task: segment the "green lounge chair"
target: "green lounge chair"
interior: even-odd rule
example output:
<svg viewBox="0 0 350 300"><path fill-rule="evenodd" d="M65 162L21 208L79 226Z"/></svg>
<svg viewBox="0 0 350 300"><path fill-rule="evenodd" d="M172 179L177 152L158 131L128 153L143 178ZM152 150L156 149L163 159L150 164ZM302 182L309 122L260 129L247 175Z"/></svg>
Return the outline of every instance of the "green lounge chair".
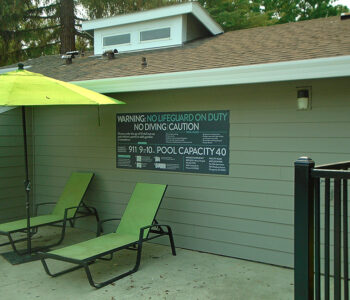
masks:
<svg viewBox="0 0 350 300"><path fill-rule="evenodd" d="M92 179L94 173L83 173L73 172L71 175L57 203L53 203L49 202L45 203L39 203L36 207L36 216L30 218L31 235L35 234L39 226L52 225L61 223L62 228L60 240L53 244L45 246L44 248L48 248L60 244L64 238L67 220L73 228L76 219L90 215L95 215L97 222L99 221L98 215L95 208L86 206L82 200L84 196L88 186ZM0 246L11 245L14 251L18 254L24 254L16 248L15 243L25 240L27 239L25 238L14 240L11 235L15 233L27 231L27 219L23 219L1 224L0 225L0 235L4 235L8 237L9 241L0 245ZM46 204L56 204L56 205L51 214L37 216L38 207Z"/></svg>
<svg viewBox="0 0 350 300"><path fill-rule="evenodd" d="M98 237L70 246L49 252L45 253L39 253L45 270L48 275L55 277L75 270L80 268L84 268L90 285L96 288L100 288L120 279L137 271L140 265L142 246L143 242L168 234L172 250L172 254L176 255L172 232L170 226L166 225L161 225L156 222L155 217L166 189L167 185L137 183L125 211L115 232L100 236L100 229L98 232ZM137 249L136 261L135 266L131 270L100 283L94 282L89 267L89 265L99 259L108 260L104 256L111 255L111 259L114 252L124 249L133 249ZM45 260L48 258L67 262L78 265L56 273L51 273ZM103 220L99 224L99 230L103 222L116 219ZM151 237L148 233L152 233Z"/></svg>

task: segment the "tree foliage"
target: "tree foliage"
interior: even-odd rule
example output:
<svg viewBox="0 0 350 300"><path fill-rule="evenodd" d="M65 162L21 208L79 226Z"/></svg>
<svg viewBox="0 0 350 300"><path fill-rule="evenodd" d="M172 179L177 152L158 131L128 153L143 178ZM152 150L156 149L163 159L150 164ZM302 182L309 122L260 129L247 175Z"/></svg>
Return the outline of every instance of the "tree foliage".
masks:
<svg viewBox="0 0 350 300"><path fill-rule="evenodd" d="M10 64L28 58L57 53L75 50L75 36L82 36L86 38L86 35L79 30L81 20L76 15L75 6L80 2L73 0L1 0L0 5L0 65Z"/></svg>
<svg viewBox="0 0 350 300"><path fill-rule="evenodd" d="M23 59L72 50L76 48L85 49L88 44L87 40L92 38L80 30L81 17L77 17L78 7L84 7L89 18L99 18L145 10L178 3L188 2L194 0L0 0L0 65L9 64ZM338 15L349 10L348 8L340 5L334 6L335 0L197 0L223 28L226 31L291 22Z"/></svg>
<svg viewBox="0 0 350 300"><path fill-rule="evenodd" d="M59 26L56 21L56 13L57 5L52 4L45 6L38 7L38 2L30 0L2 0L0 4L0 65L12 63L28 57L35 57L44 54L51 54L57 51L58 38L56 38L59 31Z"/></svg>
<svg viewBox="0 0 350 300"><path fill-rule="evenodd" d="M263 13L268 15L270 19L275 19L277 23L283 23L307 20L319 18L339 15L343 12L349 11L349 8L341 5L334 5L337 0L287 0L289 1L281 0L253 0L254 5L259 8Z"/></svg>
<svg viewBox="0 0 350 300"><path fill-rule="evenodd" d="M249 0L240 0L232 1L228 0L212 1L200 0L201 5L205 7L213 18L220 24L225 31L229 31L260 26L265 26L273 24L276 21L269 19L267 14L262 13L259 9L254 9L254 4Z"/></svg>
<svg viewBox="0 0 350 300"><path fill-rule="evenodd" d="M88 14L90 18L97 18L106 17L154 8L179 3L198 1L223 28L226 31L234 30L253 27L270 25L278 23L284 23L338 15L343 12L348 11L348 8L340 5L334 6L335 0L107 0L103 1L97 0L80 0L81 4L88 10Z"/></svg>
<svg viewBox="0 0 350 300"><path fill-rule="evenodd" d="M97 0L80 0L80 2L87 10L89 18L98 18L114 16L119 14L123 14L146 10L164 6L171 5L178 3L189 2L185 0L183 1L181 0L103 0L105 1Z"/></svg>

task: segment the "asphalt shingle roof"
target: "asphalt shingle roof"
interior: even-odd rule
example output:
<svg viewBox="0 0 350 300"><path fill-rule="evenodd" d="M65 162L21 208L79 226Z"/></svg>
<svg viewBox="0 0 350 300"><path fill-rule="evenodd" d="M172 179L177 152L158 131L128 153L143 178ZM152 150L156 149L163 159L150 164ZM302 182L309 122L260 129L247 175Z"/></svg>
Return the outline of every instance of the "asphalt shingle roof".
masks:
<svg viewBox="0 0 350 300"><path fill-rule="evenodd" d="M26 61L24 65L31 65L30 71L40 73L58 79L66 81L74 81L142 75L227 67L310 59L350 55L350 19L341 20L339 16L264 27L259 27L229 32L216 36L193 41L178 47L146 51L119 54L112 61L105 58L84 56L73 59L73 64L67 66L60 55L46 56ZM142 57L146 57L148 65L142 69Z"/></svg>

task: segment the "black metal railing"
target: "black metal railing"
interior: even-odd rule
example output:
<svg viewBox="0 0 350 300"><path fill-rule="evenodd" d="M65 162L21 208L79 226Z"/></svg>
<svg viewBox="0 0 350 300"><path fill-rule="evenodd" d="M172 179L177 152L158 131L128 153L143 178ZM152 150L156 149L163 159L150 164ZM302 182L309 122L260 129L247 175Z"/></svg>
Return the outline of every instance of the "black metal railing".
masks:
<svg viewBox="0 0 350 300"><path fill-rule="evenodd" d="M295 163L295 212L294 225L295 231L294 268L294 278L295 282L294 295L295 300L323 299L328 300L349 299L348 249L348 179L350 179L350 161L326 165L316 166L313 160L307 157L301 157ZM331 229L331 219L334 223ZM330 263L333 257L333 264Z"/></svg>

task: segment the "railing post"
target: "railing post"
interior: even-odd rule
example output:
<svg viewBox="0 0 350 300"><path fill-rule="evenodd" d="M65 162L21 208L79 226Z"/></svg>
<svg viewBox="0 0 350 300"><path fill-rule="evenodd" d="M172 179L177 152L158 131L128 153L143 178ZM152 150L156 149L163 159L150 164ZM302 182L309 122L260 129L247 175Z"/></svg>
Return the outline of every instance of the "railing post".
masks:
<svg viewBox="0 0 350 300"><path fill-rule="evenodd" d="M295 184L294 203L295 207L294 224L294 300L307 300L314 299L314 185L313 180L311 177L311 170L315 165L314 161L310 158L306 157L300 157L295 163Z"/></svg>

